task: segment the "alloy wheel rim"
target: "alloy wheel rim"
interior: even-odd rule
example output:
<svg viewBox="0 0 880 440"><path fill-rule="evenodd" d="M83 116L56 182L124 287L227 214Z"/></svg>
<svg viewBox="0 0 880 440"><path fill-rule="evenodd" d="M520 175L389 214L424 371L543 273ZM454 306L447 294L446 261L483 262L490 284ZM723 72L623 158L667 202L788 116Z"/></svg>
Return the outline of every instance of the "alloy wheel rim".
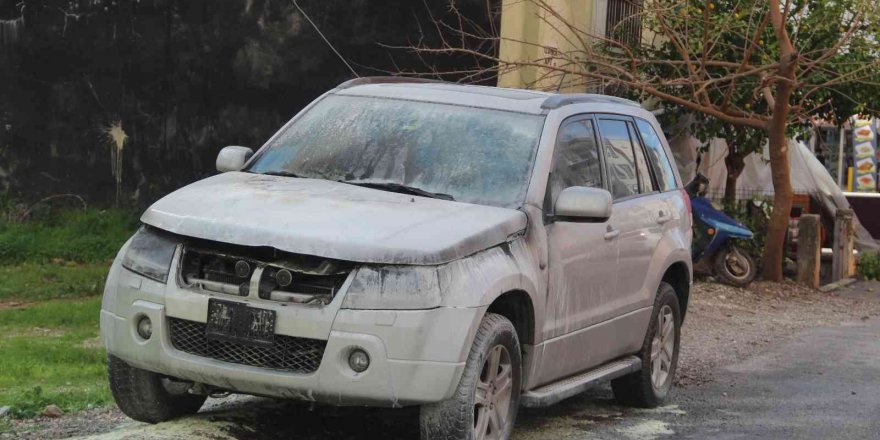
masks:
<svg viewBox="0 0 880 440"><path fill-rule="evenodd" d="M675 324L673 312L669 305L664 305L661 309L658 315L654 336L651 347L651 378L653 387L658 390L663 388L670 377L673 361L673 356L675 345Z"/></svg>
<svg viewBox="0 0 880 440"><path fill-rule="evenodd" d="M505 346L499 344L493 347L486 358L476 385L474 403L474 438L478 440L501 439L506 427L512 395L513 383L513 370L509 353Z"/></svg>

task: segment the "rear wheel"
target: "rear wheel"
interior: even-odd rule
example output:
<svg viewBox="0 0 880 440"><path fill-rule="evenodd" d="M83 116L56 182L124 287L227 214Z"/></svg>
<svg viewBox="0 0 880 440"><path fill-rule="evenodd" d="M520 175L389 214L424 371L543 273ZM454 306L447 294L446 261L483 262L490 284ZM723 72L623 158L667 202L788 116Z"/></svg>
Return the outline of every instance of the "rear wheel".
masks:
<svg viewBox="0 0 880 440"><path fill-rule="evenodd" d="M451 399L439 403L421 406L420 429L422 440L462 440L507 439L511 434L519 406L521 379L521 355L519 343L515 329L509 320L500 315L490 313L484 317L476 336L457 390Z"/></svg>
<svg viewBox="0 0 880 440"><path fill-rule="evenodd" d="M669 283L661 282L655 301L652 318L639 356L642 361L642 368L638 371L612 381L612 387L616 399L626 405L641 407L656 407L663 403L671 391L678 358L681 320L678 298L674 289Z"/></svg>
<svg viewBox="0 0 880 440"><path fill-rule="evenodd" d="M116 402L121 411L134 420L149 423L157 423L187 415L196 414L208 396L190 394L188 390L192 384L172 380L163 375L130 366L120 359L110 355L108 359L108 367L110 388Z"/></svg>
<svg viewBox="0 0 880 440"><path fill-rule="evenodd" d="M724 283L738 287L746 287L755 279L757 272L757 267L755 262L749 253L734 245L731 245L721 250L715 256L714 267L714 271L717 277Z"/></svg>

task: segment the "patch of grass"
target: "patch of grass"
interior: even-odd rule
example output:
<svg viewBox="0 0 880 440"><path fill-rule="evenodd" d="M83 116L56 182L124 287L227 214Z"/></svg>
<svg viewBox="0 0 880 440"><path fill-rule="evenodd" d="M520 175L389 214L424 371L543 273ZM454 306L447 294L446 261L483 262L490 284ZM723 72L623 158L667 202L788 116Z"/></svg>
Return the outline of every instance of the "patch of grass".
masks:
<svg viewBox="0 0 880 440"><path fill-rule="evenodd" d="M121 210L74 209L37 211L25 222L9 220L12 216L0 216L0 281L0 300L31 301L58 298L82 297L101 293L108 268L114 256L124 242L137 228L137 216L130 212ZM0 196L0 211L12 209L10 203L4 203Z"/></svg>
<svg viewBox="0 0 880 440"><path fill-rule="evenodd" d="M87 263L103 262L113 258L118 250L128 237L132 235L137 226L137 217L128 211L90 209L85 211L77 210L62 210L23 223L0 222L0 265L18 264L27 262L36 263L47 263L59 260Z"/></svg>
<svg viewBox="0 0 880 440"><path fill-rule="evenodd" d="M0 341L0 406L10 405L10 415L18 419L38 415L47 405L54 404L68 412L112 404L106 376L106 354L98 337L100 297L110 263L120 247L137 228L137 215L121 210L36 210L23 223L17 215L0 215ZM11 301L38 302L19 308L2 308ZM0 196L0 214L13 208L18 205L4 203ZM0 419L0 432L8 428L8 420Z"/></svg>
<svg viewBox="0 0 880 440"><path fill-rule="evenodd" d="M106 380L106 354L98 339L98 311L100 307L100 298L95 297L85 299L50 301L23 308L0 310L0 406L10 405L12 417L22 418L36 416L49 404L57 405L67 412L110 404L112 400Z"/></svg>
<svg viewBox="0 0 880 440"><path fill-rule="evenodd" d="M858 273L861 278L867 280L880 280L880 252L871 251L867 251L859 254L858 265Z"/></svg>
<svg viewBox="0 0 880 440"><path fill-rule="evenodd" d="M102 292L106 277L111 261L97 263L28 263L0 266L0 300L34 301L58 298L70 298L97 295Z"/></svg>
<svg viewBox="0 0 880 440"><path fill-rule="evenodd" d="M769 219L772 212L772 208L771 201L763 197L754 197L747 201L738 201L732 205L727 205L723 206L723 211L743 223L747 228L753 232L753 237L748 240L737 240L737 245L750 254L754 259L758 268L762 267L763 263L763 254L765 246L765 241L769 224Z"/></svg>

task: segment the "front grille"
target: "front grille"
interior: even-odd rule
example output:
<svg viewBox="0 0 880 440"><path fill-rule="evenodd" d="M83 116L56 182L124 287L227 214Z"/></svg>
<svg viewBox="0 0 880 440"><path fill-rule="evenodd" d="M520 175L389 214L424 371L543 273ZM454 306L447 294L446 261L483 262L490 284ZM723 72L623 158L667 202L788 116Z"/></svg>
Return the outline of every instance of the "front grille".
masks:
<svg viewBox="0 0 880 440"><path fill-rule="evenodd" d="M254 249L230 245L203 243L185 246L181 260L179 279L184 286L215 292L240 296L248 296L254 293L260 298L268 300L316 305L328 305L346 280L352 268L352 263L317 257L280 252L259 248ZM252 282L256 282L258 292L250 292Z"/></svg>
<svg viewBox="0 0 880 440"><path fill-rule="evenodd" d="M227 362L270 369L306 374L315 372L320 365L327 341L279 335L275 335L273 347L257 347L231 342L210 340L205 336L207 324L169 317L171 342L175 349L191 354Z"/></svg>

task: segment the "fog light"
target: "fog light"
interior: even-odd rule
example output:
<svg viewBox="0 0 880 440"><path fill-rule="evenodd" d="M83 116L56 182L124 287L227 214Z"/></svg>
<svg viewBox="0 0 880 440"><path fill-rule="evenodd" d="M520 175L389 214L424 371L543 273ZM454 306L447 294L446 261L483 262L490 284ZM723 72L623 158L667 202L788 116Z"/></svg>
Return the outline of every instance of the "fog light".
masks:
<svg viewBox="0 0 880 440"><path fill-rule="evenodd" d="M138 335L144 339L150 339L152 332L152 325L151 321L148 317L144 316L139 319L136 328Z"/></svg>
<svg viewBox="0 0 880 440"><path fill-rule="evenodd" d="M359 373L363 372L367 370L370 364L370 360L369 356L366 352L361 349L355 349L350 353L348 361L350 368L356 372Z"/></svg>

